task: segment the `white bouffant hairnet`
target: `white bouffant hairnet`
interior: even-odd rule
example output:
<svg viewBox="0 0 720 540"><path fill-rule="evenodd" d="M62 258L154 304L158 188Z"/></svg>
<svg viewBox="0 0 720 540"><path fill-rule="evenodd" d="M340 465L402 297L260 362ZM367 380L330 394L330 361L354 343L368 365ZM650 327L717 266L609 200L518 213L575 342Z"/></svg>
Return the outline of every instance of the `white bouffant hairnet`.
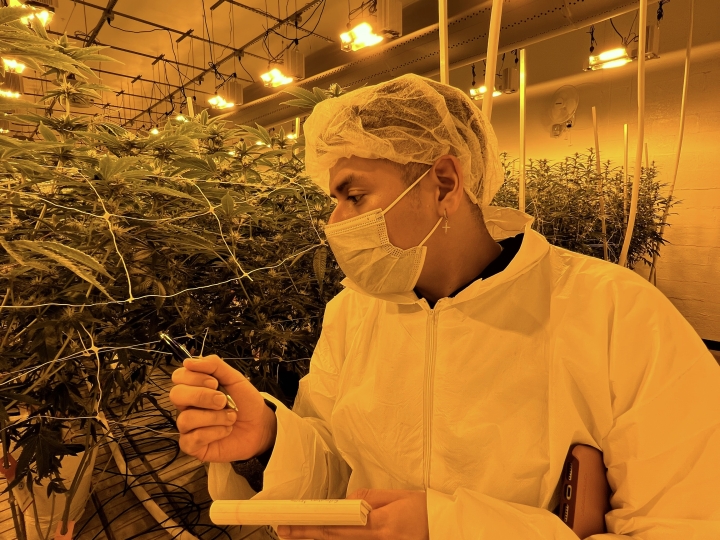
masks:
<svg viewBox="0 0 720 540"><path fill-rule="evenodd" d="M465 190L473 201L483 206L489 205L504 179L498 153L497 140L489 121L468 96L458 89L411 73L380 84L359 89L319 103L305 122L306 153L305 162L307 173L325 192L329 193L329 171L340 158L354 156L372 159L384 158L400 164L413 162L431 165L441 156L448 154L456 156L461 164Z"/></svg>

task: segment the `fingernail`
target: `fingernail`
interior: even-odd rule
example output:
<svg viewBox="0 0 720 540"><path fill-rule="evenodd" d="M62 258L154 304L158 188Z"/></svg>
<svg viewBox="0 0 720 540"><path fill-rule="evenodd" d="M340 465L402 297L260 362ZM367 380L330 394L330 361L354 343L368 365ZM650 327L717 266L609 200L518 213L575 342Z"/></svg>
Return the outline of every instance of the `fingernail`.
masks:
<svg viewBox="0 0 720 540"><path fill-rule="evenodd" d="M229 421L234 423L236 420L236 413L233 411L229 411L225 414L227 414L227 418Z"/></svg>
<svg viewBox="0 0 720 540"><path fill-rule="evenodd" d="M213 403L216 405L220 407L224 407L226 403L227 399L224 394L218 394L213 397Z"/></svg>
<svg viewBox="0 0 720 540"><path fill-rule="evenodd" d="M216 389L217 383L216 379L212 378L208 378L203 381L203 385L208 388L212 389Z"/></svg>
<svg viewBox="0 0 720 540"><path fill-rule="evenodd" d="M233 428L233 426L226 426L226 430L228 434L229 433L232 432Z"/></svg>

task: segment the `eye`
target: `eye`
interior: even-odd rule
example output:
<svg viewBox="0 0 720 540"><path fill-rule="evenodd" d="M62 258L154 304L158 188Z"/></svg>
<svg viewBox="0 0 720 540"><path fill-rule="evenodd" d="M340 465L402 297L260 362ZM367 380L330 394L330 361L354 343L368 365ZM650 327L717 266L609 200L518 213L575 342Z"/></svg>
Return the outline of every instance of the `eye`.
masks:
<svg viewBox="0 0 720 540"><path fill-rule="evenodd" d="M356 205L358 204L361 199L362 199L363 195L354 195L350 196L347 196L346 199Z"/></svg>

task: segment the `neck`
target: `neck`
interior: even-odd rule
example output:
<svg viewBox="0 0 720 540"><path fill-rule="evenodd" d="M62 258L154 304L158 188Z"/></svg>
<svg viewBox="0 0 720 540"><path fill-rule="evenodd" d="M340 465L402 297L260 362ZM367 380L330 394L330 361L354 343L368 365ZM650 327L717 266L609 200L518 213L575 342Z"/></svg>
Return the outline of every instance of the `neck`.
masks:
<svg viewBox="0 0 720 540"><path fill-rule="evenodd" d="M471 211L468 205L458 210L452 217L447 233L440 227L427 242L428 250L424 267L415 289L417 294L433 305L441 298L447 297L455 291L474 280L502 251L500 245L493 240L484 224Z"/></svg>

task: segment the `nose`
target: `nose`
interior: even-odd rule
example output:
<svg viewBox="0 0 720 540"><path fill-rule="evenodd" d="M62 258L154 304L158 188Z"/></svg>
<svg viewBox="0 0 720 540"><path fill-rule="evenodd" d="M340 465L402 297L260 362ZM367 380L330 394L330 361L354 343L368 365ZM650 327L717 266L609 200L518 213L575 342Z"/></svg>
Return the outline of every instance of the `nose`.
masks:
<svg viewBox="0 0 720 540"><path fill-rule="evenodd" d="M328 220L329 225L337 222L341 220L339 216L339 205L336 205L330 216Z"/></svg>

